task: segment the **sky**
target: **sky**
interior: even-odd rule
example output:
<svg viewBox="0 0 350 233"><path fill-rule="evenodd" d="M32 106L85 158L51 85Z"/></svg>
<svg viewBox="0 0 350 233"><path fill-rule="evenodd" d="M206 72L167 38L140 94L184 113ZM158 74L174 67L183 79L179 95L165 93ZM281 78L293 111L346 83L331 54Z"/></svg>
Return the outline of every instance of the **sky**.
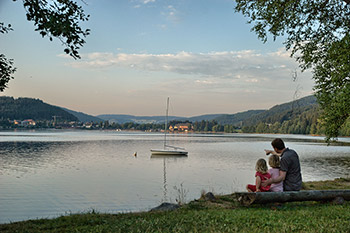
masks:
<svg viewBox="0 0 350 233"><path fill-rule="evenodd" d="M6 96L38 98L50 104L93 115L106 114L129 114L141 116L149 116L164 115L167 96L170 97L170 115L190 117L207 114L230 114L255 109L265 109L312 94L313 81L311 71L301 72L296 62L284 48L282 37L274 41L270 37L266 44L259 40L244 17L239 13L234 12L235 1L229 0L92 0L77 1L90 16L89 21L82 23L82 27L91 29L91 33L86 39L86 44L79 51L82 58L77 61L63 53L64 48L59 40L55 39L51 42L34 31L33 22L27 21L22 1L0 0L0 22L10 23L15 30L6 34L0 34L0 52L13 59L17 70L7 89L0 96Z"/></svg>

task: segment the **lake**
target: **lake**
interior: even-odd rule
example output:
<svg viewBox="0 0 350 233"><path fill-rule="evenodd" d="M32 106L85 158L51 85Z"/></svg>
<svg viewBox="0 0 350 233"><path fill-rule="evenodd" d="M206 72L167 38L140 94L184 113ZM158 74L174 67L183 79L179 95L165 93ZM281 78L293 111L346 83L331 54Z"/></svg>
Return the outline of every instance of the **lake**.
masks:
<svg viewBox="0 0 350 233"><path fill-rule="evenodd" d="M322 141L323 137L296 135L223 134L168 134L169 144L186 148L189 157L151 158L150 149L162 149L164 135L160 133L121 132L111 131L46 130L48 131L11 131L0 132L0 223L40 218L52 218L67 214L93 211L112 213L146 211L164 202L189 201L199 198L202 191L226 194L238 191L244 191L246 183L254 183L255 165L258 158L265 158L264 149L271 149L270 143L276 136L284 139L286 146L297 151L300 157L303 179L305 181L332 179L339 177L348 177L350 169L350 144L328 146ZM350 138L341 138L338 140L350 143ZM133 155L137 151L137 158Z"/></svg>

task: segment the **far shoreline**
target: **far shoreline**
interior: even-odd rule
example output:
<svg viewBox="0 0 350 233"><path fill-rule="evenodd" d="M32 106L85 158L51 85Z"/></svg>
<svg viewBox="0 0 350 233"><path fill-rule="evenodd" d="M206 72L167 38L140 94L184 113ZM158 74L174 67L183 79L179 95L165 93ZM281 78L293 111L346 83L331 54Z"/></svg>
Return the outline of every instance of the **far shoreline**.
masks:
<svg viewBox="0 0 350 233"><path fill-rule="evenodd" d="M164 130L154 131L145 130L127 129L122 130L110 129L88 129L68 128L14 128L10 129L0 129L0 133L3 132L29 132L52 131L57 131L55 132L64 131L98 132L124 132L133 133L131 132L140 133L149 133L151 134L164 133ZM229 133L225 132L205 131L190 131L188 132L168 132L167 135L189 135L193 134L214 135L268 135L272 137L275 135L278 136L284 135L289 136L301 136L320 137L324 137L324 140L319 140L325 142L326 137L325 135L311 134L299 134L267 133L255 133L233 132ZM337 139L332 141L331 143L337 143L339 138L350 138L350 136L339 136ZM341 143L347 143L346 141Z"/></svg>

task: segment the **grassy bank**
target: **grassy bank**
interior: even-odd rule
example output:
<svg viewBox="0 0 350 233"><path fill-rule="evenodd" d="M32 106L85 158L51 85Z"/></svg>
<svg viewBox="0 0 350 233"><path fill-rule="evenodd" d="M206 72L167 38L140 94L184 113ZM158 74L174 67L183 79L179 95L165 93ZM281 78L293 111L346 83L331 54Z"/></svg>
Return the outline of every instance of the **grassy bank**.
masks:
<svg viewBox="0 0 350 233"><path fill-rule="evenodd" d="M309 202L301 202L278 205L271 204L267 205L255 205L248 207L241 207L235 200L234 195L217 196L217 201L211 202L200 199L192 202L174 211L166 212L152 212L121 214L114 215L110 214L88 213L65 216L50 220L34 220L0 225L0 232L232 232L236 231L253 232L289 232L293 231L304 232L350 232L350 203L348 202L342 205L336 205L331 203ZM350 179L337 179L333 181L309 182L303 184L305 189L350 189Z"/></svg>

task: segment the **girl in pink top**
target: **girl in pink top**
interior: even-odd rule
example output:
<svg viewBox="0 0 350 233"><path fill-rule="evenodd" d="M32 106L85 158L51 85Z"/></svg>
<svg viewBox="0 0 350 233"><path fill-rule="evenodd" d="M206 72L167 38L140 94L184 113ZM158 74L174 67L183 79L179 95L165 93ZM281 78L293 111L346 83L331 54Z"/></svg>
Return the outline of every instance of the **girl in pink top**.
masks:
<svg viewBox="0 0 350 233"><path fill-rule="evenodd" d="M269 157L269 164L271 168L268 171L268 172L271 176L271 178L274 178L279 177L280 167L280 159L278 155L277 155L274 154ZM283 190L283 181L276 183L271 184L270 191L275 192L282 192Z"/></svg>

